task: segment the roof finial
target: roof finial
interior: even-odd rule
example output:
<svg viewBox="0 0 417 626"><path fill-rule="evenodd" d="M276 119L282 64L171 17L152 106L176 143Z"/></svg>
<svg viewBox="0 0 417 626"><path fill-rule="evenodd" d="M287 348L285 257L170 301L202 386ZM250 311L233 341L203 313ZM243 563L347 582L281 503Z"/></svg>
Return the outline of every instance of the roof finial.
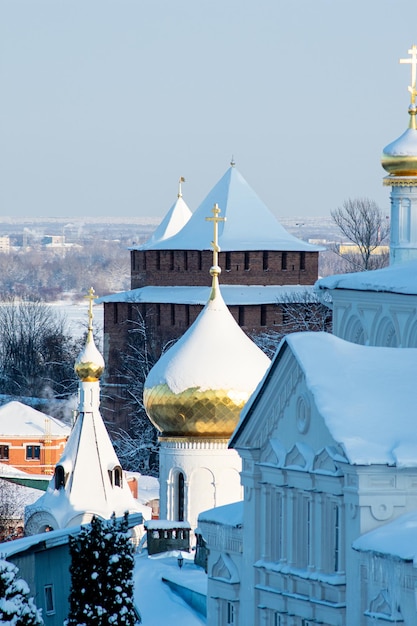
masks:
<svg viewBox="0 0 417 626"><path fill-rule="evenodd" d="M178 192L177 197L180 198L182 197L182 189L181 185L184 181L185 183L185 178L181 176L179 180L178 187Z"/></svg>
<svg viewBox="0 0 417 626"><path fill-rule="evenodd" d="M95 295L95 291L93 287L90 287L88 294L83 297L89 299L88 322L88 331L92 331L93 329L93 301L99 297Z"/></svg>
<svg viewBox="0 0 417 626"><path fill-rule="evenodd" d="M399 60L400 64L411 64L411 85L407 88L411 95L411 108L415 109L416 94L417 96L416 85L416 79L417 57L417 46L414 44L408 51L412 58L401 59Z"/></svg>
<svg viewBox="0 0 417 626"><path fill-rule="evenodd" d="M235 167L235 164L234 155L232 155L230 163L231 167Z"/></svg>
<svg viewBox="0 0 417 626"><path fill-rule="evenodd" d="M214 298L218 285L218 277L221 272L221 269L218 264L218 254L220 251L220 247L218 243L218 223L227 221L225 217L218 217L221 211L217 203L216 203L212 209L213 217L205 217L206 221L212 221L214 233L213 240L211 244L213 251L213 264L210 269L210 273L213 279L212 284L212 291L210 299Z"/></svg>

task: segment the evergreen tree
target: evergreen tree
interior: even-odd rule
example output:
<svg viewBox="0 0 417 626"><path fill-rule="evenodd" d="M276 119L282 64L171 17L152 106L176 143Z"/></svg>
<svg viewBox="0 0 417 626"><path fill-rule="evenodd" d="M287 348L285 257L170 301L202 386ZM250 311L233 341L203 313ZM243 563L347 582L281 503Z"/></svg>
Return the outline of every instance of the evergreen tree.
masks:
<svg viewBox="0 0 417 626"><path fill-rule="evenodd" d="M133 601L133 547L129 538L127 514L122 522L117 522L114 515L110 521L94 517L89 527L84 527L79 535L70 539L70 551L72 560L70 570L72 583L69 600L71 612L65 626L113 626L118 625L135 626L137 619Z"/></svg>
<svg viewBox="0 0 417 626"><path fill-rule="evenodd" d="M41 617L41 611L35 607L33 598L29 597L29 588L27 584L24 580L17 577L18 569L11 563L4 560L0 560L0 623L5 625L14 626L42 626L44 623Z"/></svg>

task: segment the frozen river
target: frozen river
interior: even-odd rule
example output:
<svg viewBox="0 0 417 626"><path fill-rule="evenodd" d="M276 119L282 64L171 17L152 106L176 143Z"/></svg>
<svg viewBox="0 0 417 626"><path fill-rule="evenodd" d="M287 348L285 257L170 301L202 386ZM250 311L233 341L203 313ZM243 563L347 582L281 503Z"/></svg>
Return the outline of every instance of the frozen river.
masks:
<svg viewBox="0 0 417 626"><path fill-rule="evenodd" d="M64 315L67 320L70 331L74 337L78 338L83 335L88 325L88 304L87 300L84 302L71 304L62 302L50 303L50 306ZM101 343L103 331L103 304L93 306L93 312L94 316L93 323L95 331L95 336Z"/></svg>

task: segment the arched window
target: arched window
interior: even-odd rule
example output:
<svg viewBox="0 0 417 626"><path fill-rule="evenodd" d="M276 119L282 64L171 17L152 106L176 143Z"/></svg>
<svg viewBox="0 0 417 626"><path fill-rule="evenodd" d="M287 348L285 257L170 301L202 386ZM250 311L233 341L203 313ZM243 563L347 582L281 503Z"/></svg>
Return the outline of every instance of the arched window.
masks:
<svg viewBox="0 0 417 626"><path fill-rule="evenodd" d="M176 488L177 494L177 509L176 513L177 521L184 521L185 497L185 483L184 474L180 471L177 476L177 490Z"/></svg>
<svg viewBox="0 0 417 626"><path fill-rule="evenodd" d="M65 472L63 466L59 465L57 465L55 469L55 489L59 490L61 488L65 487Z"/></svg>

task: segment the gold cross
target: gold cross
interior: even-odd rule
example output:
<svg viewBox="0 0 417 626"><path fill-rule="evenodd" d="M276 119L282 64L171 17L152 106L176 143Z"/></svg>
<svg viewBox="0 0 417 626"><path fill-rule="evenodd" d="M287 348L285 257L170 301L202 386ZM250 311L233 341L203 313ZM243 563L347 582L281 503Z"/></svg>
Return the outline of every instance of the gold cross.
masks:
<svg viewBox="0 0 417 626"><path fill-rule="evenodd" d="M411 94L411 103L414 107L417 93L416 88L416 79L417 57L417 47L415 44L407 51L411 56L411 58L404 59L400 59L400 64L411 64L411 84L408 88L408 90Z"/></svg>
<svg viewBox="0 0 417 626"><path fill-rule="evenodd" d="M93 326L92 327L93 315L93 300L99 297L95 295L95 291L93 287L90 287L88 294L83 297L89 300L89 304L88 317L89 321L88 330L92 330Z"/></svg>
<svg viewBox="0 0 417 626"><path fill-rule="evenodd" d="M212 240L211 244L213 248L213 266L218 266L218 252L220 252L220 248L218 244L218 223L227 221L225 217L218 217L221 211L217 203L216 203L212 209L213 217L205 217L206 221L213 221L214 235L213 242Z"/></svg>

